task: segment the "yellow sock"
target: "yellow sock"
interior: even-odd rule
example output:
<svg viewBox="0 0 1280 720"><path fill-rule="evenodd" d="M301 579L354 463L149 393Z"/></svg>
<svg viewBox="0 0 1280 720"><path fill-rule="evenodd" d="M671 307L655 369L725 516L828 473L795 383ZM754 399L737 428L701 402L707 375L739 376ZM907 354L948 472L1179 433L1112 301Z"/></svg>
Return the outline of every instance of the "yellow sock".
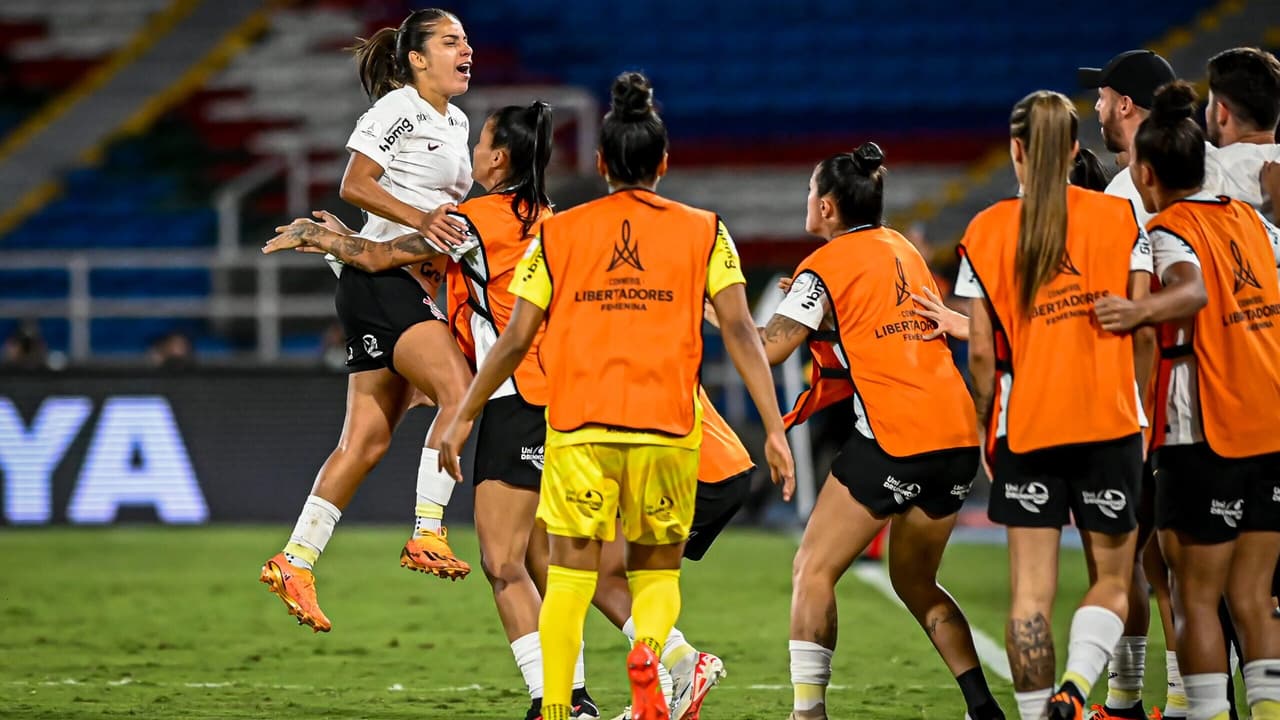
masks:
<svg viewBox="0 0 1280 720"><path fill-rule="evenodd" d="M679 581L680 570L676 569L662 570L645 570L629 571L627 575L632 596L632 614L635 621L636 641L648 645L657 656L661 657L664 643L675 624L681 608Z"/></svg>
<svg viewBox="0 0 1280 720"><path fill-rule="evenodd" d="M544 706L542 708L542 720L572 720L572 709L569 705Z"/></svg>
<svg viewBox="0 0 1280 720"><path fill-rule="evenodd" d="M1215 715L1210 718L1210 720L1230 720L1230 715L1229 711L1225 711ZM1258 718L1254 715L1255 720Z"/></svg>
<svg viewBox="0 0 1280 720"><path fill-rule="evenodd" d="M444 506L427 501L418 501L415 507L415 516L419 517L439 520L443 518Z"/></svg>
<svg viewBox="0 0 1280 720"><path fill-rule="evenodd" d="M794 708L800 710L811 710L819 706L825 704L825 699L826 685L797 683L793 685L794 699Z"/></svg>
<svg viewBox="0 0 1280 720"><path fill-rule="evenodd" d="M320 553L316 549L291 541L284 547L283 552L305 561L309 565L314 565L317 561Z"/></svg>
<svg viewBox="0 0 1280 720"><path fill-rule="evenodd" d="M1180 710L1184 711L1189 709L1189 705L1185 693L1178 693L1170 692L1167 697L1165 712L1172 710Z"/></svg>
<svg viewBox="0 0 1280 720"><path fill-rule="evenodd" d="M1261 700L1250 706L1251 716L1253 720L1280 720L1280 702L1269 700Z"/></svg>
<svg viewBox="0 0 1280 720"><path fill-rule="evenodd" d="M1077 673L1071 672L1065 672L1061 684L1070 682L1076 686L1084 697L1088 698L1093 684Z"/></svg>
<svg viewBox="0 0 1280 720"><path fill-rule="evenodd" d="M597 573L551 565L548 569L546 592L542 604L539 620L539 633L543 664L544 682L543 711L545 720L561 717L554 714L571 708L574 669L580 649L585 618L593 597L597 581Z"/></svg>

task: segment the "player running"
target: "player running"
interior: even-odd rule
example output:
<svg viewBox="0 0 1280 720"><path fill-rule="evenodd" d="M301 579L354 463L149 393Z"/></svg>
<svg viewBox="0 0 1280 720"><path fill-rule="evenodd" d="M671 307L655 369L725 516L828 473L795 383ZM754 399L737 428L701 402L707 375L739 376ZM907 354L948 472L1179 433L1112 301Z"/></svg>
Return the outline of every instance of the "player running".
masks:
<svg viewBox="0 0 1280 720"><path fill-rule="evenodd" d="M959 509L967 496L978 466L978 436L966 387L944 340L928 341L922 335L932 324L914 318L910 294L919 287L938 291L924 259L906 238L883 226L883 153L873 142L819 163L810 179L805 230L828 241L799 265L787 295L761 334L770 363L781 363L806 341L814 357L812 384L786 418L788 425L801 422L825 407L852 397L856 429L835 460L818 498L794 562L790 652L794 699L793 720L826 719L826 694L837 636L835 585L857 556L889 524L889 571L895 590L932 641L962 690L969 716L975 720L997 720L1005 717L988 689L964 614L937 581L937 571Z"/></svg>
<svg viewBox="0 0 1280 720"><path fill-rule="evenodd" d="M1150 249L1127 201L1066 184L1076 148L1077 118L1070 100L1059 94L1040 90L1017 103L1010 118L1011 156L1023 193L984 210L971 223L959 248L980 290L970 320L970 365L979 420L994 440L994 471L989 513L991 521L1008 526L1012 601L1006 642L1020 716L1025 720L1082 718L1084 701L1120 639L1128 606L1136 540L1136 508L1143 457L1139 373L1149 367L1153 342L1150 331L1121 336L1100 332L1091 313L1094 300L1107 294L1140 298L1147 296L1151 273ZM1092 583L1071 623L1066 671L1054 693L1055 656L1050 621L1057 584L1060 535L1070 512L1081 531Z"/></svg>
<svg viewBox="0 0 1280 720"><path fill-rule="evenodd" d="M346 416L340 442L321 469L286 547L264 564L260 577L300 621L318 631L329 631L332 625L318 605L312 568L328 542L344 509L365 477L386 453L394 429L412 401L415 388L430 397L440 408L427 438L418 475L415 530L401 552L401 565L457 580L471 571L450 549L441 520L455 482L438 468L438 450L442 430L452 418L471 374L428 290L402 269L373 273L349 266L336 266L339 276L334 304L347 336L349 380ZM448 100L468 90L473 53L458 18L442 10L420 10L408 16L398 29L383 28L355 49L363 87L376 104L361 118L348 143L351 157L342 182L342 198L366 210L367 221L360 234L373 240L389 241L415 230L444 245L464 239L445 214L446 205L461 200L472 185L466 116ZM429 280L439 272L425 267L419 272Z"/></svg>
<svg viewBox="0 0 1280 720"><path fill-rule="evenodd" d="M1204 192L1205 151L1203 134L1192 118L1197 100L1193 88L1179 81L1158 91L1150 117L1138 129L1129 168L1148 212L1157 213L1148 226L1155 244L1155 267L1163 289L1138 302L1108 296L1097 303L1097 316L1103 328L1121 333L1144 323L1160 323L1161 360L1155 429L1156 509L1161 546L1174 572L1180 619L1177 639L1191 719L1225 720L1229 715L1227 654L1218 609L1224 592L1242 644L1246 692L1252 718L1280 718L1280 639L1271 616L1271 576L1280 553L1280 437L1274 430L1280 415L1280 327L1265 319L1280 313L1280 234L1246 203Z"/></svg>
<svg viewBox="0 0 1280 720"><path fill-rule="evenodd" d="M538 515L550 534L550 565L539 625L545 672L544 719L565 720L571 716L572 663L579 650L585 614L596 589L601 544L612 539L619 511L628 545L628 577L633 596L637 642L627 658L635 720L666 720L670 713L658 685L657 662L680 608L679 566L694 509L701 432L697 380L702 351L701 330L703 298L709 295L726 321L726 343L768 428L766 451L775 479L785 481L788 497L795 479L770 374L750 317L735 249L716 215L662 198L653 191L666 169L667 133L654 108L649 81L639 73L626 73L614 81L612 109L604 118L597 164L611 194L548 219L519 266L511 289L518 297L510 323L481 367L442 446L442 460L455 477L461 477L454 451L466 440L467 422L479 414L487 397L520 365L544 319L547 324L539 355L549 378L546 459Z"/></svg>

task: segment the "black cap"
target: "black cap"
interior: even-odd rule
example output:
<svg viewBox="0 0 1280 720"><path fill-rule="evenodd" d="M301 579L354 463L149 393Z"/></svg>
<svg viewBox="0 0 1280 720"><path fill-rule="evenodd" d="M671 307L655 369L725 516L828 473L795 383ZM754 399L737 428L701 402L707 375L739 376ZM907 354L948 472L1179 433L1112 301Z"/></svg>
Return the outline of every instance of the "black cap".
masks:
<svg viewBox="0 0 1280 720"><path fill-rule="evenodd" d="M1135 104L1145 109L1151 109L1155 92L1159 87L1177 79L1174 71L1164 58L1148 50L1132 50L1118 55L1111 59L1104 68L1078 68L1078 77L1081 88L1090 89L1109 87L1121 95L1130 97Z"/></svg>

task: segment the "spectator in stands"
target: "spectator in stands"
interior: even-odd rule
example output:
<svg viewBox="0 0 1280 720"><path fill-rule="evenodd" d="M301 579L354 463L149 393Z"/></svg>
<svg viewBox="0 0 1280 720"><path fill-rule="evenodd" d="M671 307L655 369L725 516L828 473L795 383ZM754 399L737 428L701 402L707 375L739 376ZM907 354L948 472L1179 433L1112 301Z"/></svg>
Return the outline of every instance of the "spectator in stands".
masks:
<svg viewBox="0 0 1280 720"><path fill-rule="evenodd" d="M180 331L174 331L160 337L153 341L148 350L148 361L154 367L167 370L174 370L187 369L194 365L194 350L190 338L184 333Z"/></svg>
<svg viewBox="0 0 1280 720"><path fill-rule="evenodd" d="M21 322L5 341L3 346L2 365L7 368L13 368L29 370L49 368L49 355L46 343L40 331L39 326L33 319Z"/></svg>
<svg viewBox="0 0 1280 720"><path fill-rule="evenodd" d="M336 322L330 324L323 334L320 361L325 368L336 372L346 372L346 363L348 355L346 336L340 324Z"/></svg>

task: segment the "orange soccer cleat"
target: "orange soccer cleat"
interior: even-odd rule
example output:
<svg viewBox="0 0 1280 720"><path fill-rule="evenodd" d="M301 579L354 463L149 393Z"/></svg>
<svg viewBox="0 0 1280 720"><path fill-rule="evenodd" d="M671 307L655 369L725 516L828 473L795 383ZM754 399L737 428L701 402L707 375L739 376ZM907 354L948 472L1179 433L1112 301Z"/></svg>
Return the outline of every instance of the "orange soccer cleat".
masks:
<svg viewBox="0 0 1280 720"><path fill-rule="evenodd" d="M263 564L259 580L268 585L271 592L278 596L286 605L290 614L296 617L299 624L310 626L316 632L327 632L331 630L331 623L320 608L316 596L314 575L310 570L292 565L281 551Z"/></svg>
<svg viewBox="0 0 1280 720"><path fill-rule="evenodd" d="M651 648L643 643L637 643L628 655L627 660L628 675L631 689L631 720L670 720L669 707L661 689L658 677L659 660Z"/></svg>
<svg viewBox="0 0 1280 720"><path fill-rule="evenodd" d="M407 541L401 553L400 565L408 569L432 574L438 577L454 580L465 578L471 571L469 564L457 558L448 543L446 529L442 527L438 533L423 529Z"/></svg>

